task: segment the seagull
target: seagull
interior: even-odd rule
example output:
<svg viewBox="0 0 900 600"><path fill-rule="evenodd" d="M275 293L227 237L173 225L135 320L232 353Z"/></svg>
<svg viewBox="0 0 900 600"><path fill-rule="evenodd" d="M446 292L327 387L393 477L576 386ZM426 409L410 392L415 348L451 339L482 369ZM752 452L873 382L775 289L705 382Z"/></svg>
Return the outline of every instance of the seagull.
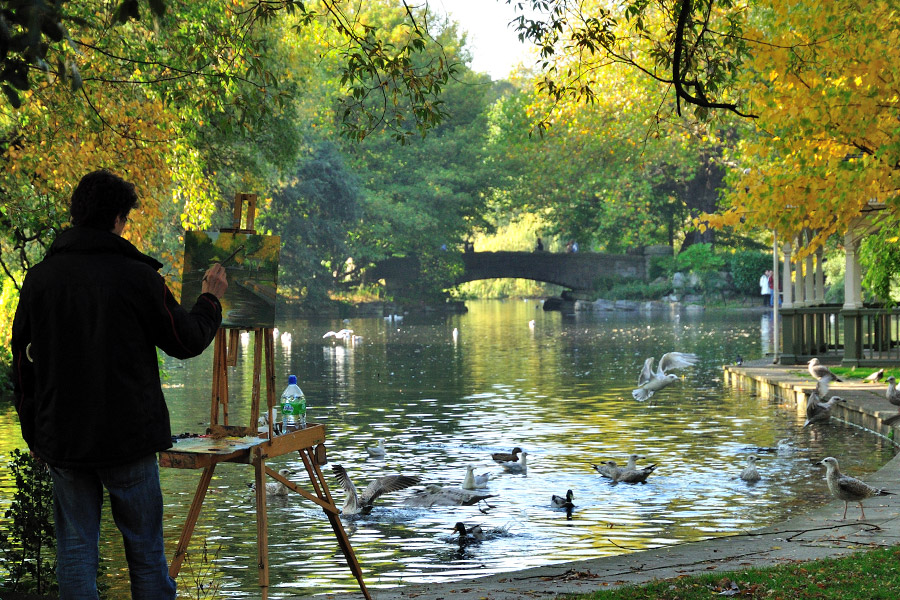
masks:
<svg viewBox="0 0 900 600"><path fill-rule="evenodd" d="M473 466L470 465L466 467L466 475L461 487L464 489L469 490L481 489L486 488L491 475L490 472L479 475L475 475Z"/></svg>
<svg viewBox="0 0 900 600"><path fill-rule="evenodd" d="M829 421L831 416L831 409L837 402L844 402L844 399L838 396L834 396L825 402L821 401L817 393L814 391L809 394L806 410L807 419L804 424L805 427L813 423Z"/></svg>
<svg viewBox="0 0 900 600"><path fill-rule="evenodd" d="M383 439L377 439L377 445L373 446L366 446L365 449L370 457L374 457L383 458L385 455L385 448Z"/></svg>
<svg viewBox="0 0 900 600"><path fill-rule="evenodd" d="M403 504L407 506L421 507L444 506L470 506L497 495L469 490L458 487L447 487L437 484L426 484L423 490L417 490L409 497L404 500Z"/></svg>
<svg viewBox="0 0 900 600"><path fill-rule="evenodd" d="M389 492L399 491L420 483L421 479L417 476L393 475L382 476L371 481L360 495L342 465L336 464L331 467L341 486L345 490L346 494L342 509L343 515L369 514L372 510L374 501L380 496Z"/></svg>
<svg viewBox="0 0 900 600"><path fill-rule="evenodd" d="M900 390L898 390L896 384L896 380L894 376L891 376L887 378L888 383L888 387L886 393L886 397L889 402L893 405L898 407L898 411L900 411Z"/></svg>
<svg viewBox="0 0 900 600"><path fill-rule="evenodd" d="M323 339L327 338L332 337L337 340L352 340L353 336L353 330L349 329L342 329L336 332L334 331L328 331L323 335Z"/></svg>
<svg viewBox="0 0 900 600"><path fill-rule="evenodd" d="M499 465L506 471L513 474L521 474L527 476L527 469L526 458L528 453L523 451L521 454L521 461L517 462L507 461L509 462L500 462Z"/></svg>
<svg viewBox="0 0 900 600"><path fill-rule="evenodd" d="M452 531L459 533L459 544L461 545L483 541L486 537L480 525L474 525L468 528L467 528L463 522L457 522Z"/></svg>
<svg viewBox="0 0 900 600"><path fill-rule="evenodd" d="M572 501L574 497L573 491L570 488L566 493L565 497L560 496L555 494L551 496L551 506L554 508L561 508L570 509L575 507Z"/></svg>
<svg viewBox="0 0 900 600"><path fill-rule="evenodd" d="M267 496L268 495L279 497L287 497L290 489L280 481L274 481L265 483ZM279 474L287 479L289 475L295 474L293 470L283 468L278 471ZM248 487L254 490L256 489L255 483L248 483Z"/></svg>
<svg viewBox="0 0 900 600"><path fill-rule="evenodd" d="M292 340L292 334L289 332L283 332L280 336L280 340L282 344L287 345L291 344Z"/></svg>
<svg viewBox="0 0 900 600"><path fill-rule="evenodd" d="M618 467L614 461L607 461L600 465L595 465L591 463L594 469L601 475L614 480L616 474L628 470L633 470L637 469L636 461L639 459L643 459L647 457L635 454L631 454L625 467Z"/></svg>
<svg viewBox="0 0 900 600"><path fill-rule="evenodd" d="M876 383L880 382L884 375L884 368L881 368L864 378L864 381L871 383Z"/></svg>
<svg viewBox="0 0 900 600"><path fill-rule="evenodd" d="M842 382L842 380L832 373L827 366L820 364L819 359L814 357L808 363L808 371L814 378L820 381L824 379L826 387L830 381ZM827 387L825 389L827 392Z"/></svg>
<svg viewBox="0 0 900 600"><path fill-rule="evenodd" d="M638 469L633 469L629 470L625 469L618 471L613 479L613 483L623 482L626 483L638 483L645 484L648 477L656 469L656 465L654 464ZM614 461L608 461L609 463Z"/></svg>
<svg viewBox="0 0 900 600"><path fill-rule="evenodd" d="M747 458L747 464L740 475L740 479L749 482L756 482L760 480L760 476L756 467L757 457L752 455Z"/></svg>
<svg viewBox="0 0 900 600"><path fill-rule="evenodd" d="M871 486L860 480L840 473L837 460L832 457L828 457L818 463L825 466L827 470L825 478L830 491L837 498L844 501L845 509L842 520L846 519L846 514L849 502L857 502L861 511L861 519L865 519L862 501L873 496L893 495L893 493Z"/></svg>
<svg viewBox="0 0 900 600"><path fill-rule="evenodd" d="M652 368L654 358L646 359L638 380L638 388L632 391L633 399L640 401L644 401L650 398L656 392L668 386L678 379L677 375L667 372L671 370L693 366L697 363L698 358L695 354L676 352L668 352L661 357L655 373Z"/></svg>
<svg viewBox="0 0 900 600"><path fill-rule="evenodd" d="M496 462L518 462L518 454L522 452L522 449L519 447L514 447L510 453L492 453L492 459Z"/></svg>

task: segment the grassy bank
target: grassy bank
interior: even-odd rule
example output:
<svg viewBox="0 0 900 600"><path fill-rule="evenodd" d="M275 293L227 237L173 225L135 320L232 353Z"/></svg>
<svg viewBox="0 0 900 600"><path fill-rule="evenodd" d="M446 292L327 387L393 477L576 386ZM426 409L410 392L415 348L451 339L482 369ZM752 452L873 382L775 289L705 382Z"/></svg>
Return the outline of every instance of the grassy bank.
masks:
<svg viewBox="0 0 900 600"><path fill-rule="evenodd" d="M660 581L640 586L629 586L566 597L572 600L635 600L639 599L678 600L706 600L716 597L731 597L772 600L883 599L896 600L900 586L900 545L858 552L842 558L800 562L763 569L753 569Z"/></svg>

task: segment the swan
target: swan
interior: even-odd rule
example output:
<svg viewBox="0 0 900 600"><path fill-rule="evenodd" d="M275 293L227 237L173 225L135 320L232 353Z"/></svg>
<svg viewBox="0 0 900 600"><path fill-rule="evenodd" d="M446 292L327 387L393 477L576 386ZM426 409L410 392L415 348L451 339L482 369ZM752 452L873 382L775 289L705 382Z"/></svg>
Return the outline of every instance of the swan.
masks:
<svg viewBox="0 0 900 600"><path fill-rule="evenodd" d="M346 494L341 513L345 515L368 514L372 511L374 501L380 496L389 492L399 491L420 483L420 478L416 476L390 475L379 477L371 481L360 495L342 465L336 464L331 468Z"/></svg>
<svg viewBox="0 0 900 600"><path fill-rule="evenodd" d="M470 465L466 467L466 474L463 482L461 486L463 489L470 490L481 489L486 488L491 475L489 472L479 475L475 475L473 466Z"/></svg>
<svg viewBox="0 0 900 600"><path fill-rule="evenodd" d="M644 401L653 396L655 392L659 391L670 385L678 379L677 375L667 372L673 369L678 369L693 366L697 363L698 358L695 354L676 352L670 352L663 355L658 363L656 371L652 370L653 357L646 359L638 380L638 388L632 391L633 398L638 401Z"/></svg>
<svg viewBox="0 0 900 600"><path fill-rule="evenodd" d="M421 507L444 506L469 506L491 497L495 497L497 495L464 489L460 487L447 487L437 484L427 484L424 489L415 491L411 496L404 500L403 504L408 506Z"/></svg>

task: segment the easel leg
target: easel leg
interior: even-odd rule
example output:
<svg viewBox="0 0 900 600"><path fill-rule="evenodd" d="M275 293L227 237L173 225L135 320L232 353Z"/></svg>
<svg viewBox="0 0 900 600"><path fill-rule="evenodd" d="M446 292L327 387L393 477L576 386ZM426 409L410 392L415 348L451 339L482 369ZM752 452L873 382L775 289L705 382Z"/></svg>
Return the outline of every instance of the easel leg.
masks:
<svg viewBox="0 0 900 600"><path fill-rule="evenodd" d="M197 522L197 520L215 468L215 464L205 468L202 474L196 491L177 545L175 554L169 568L169 574L173 579L177 578L179 572L187 551L192 534Z"/></svg>
<svg viewBox="0 0 900 600"><path fill-rule="evenodd" d="M265 463L264 459L258 449L254 451L253 461L255 473L255 479L257 510L258 565L258 572L261 591L263 600L268 598L269 574L267 533L267 517Z"/></svg>
<svg viewBox="0 0 900 600"><path fill-rule="evenodd" d="M351 571L356 578L362 593L367 600L372 600L363 580L362 571L343 526L336 509L335 513L324 511L329 520L340 547ZM313 448L307 448L299 451L309 476L311 482L318 496L333 506L334 502L318 464L315 459Z"/></svg>

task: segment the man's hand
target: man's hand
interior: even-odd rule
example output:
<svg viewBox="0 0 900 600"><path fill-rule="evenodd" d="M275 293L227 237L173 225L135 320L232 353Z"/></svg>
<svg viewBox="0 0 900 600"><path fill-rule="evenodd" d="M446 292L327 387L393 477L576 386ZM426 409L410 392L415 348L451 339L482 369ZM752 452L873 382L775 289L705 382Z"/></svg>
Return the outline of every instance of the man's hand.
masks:
<svg viewBox="0 0 900 600"><path fill-rule="evenodd" d="M210 293L221 299L225 294L228 286L225 269L221 264L216 263L207 271L202 280L201 289L202 293Z"/></svg>

